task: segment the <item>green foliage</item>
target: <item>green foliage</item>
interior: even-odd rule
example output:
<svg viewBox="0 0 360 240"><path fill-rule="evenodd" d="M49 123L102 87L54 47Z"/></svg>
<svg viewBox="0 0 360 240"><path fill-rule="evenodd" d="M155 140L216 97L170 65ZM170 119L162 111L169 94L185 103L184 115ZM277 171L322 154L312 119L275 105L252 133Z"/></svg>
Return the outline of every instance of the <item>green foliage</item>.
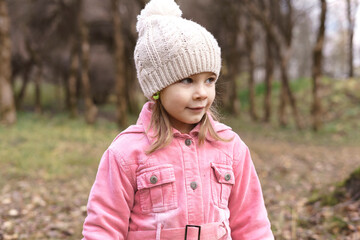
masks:
<svg viewBox="0 0 360 240"><path fill-rule="evenodd" d="M337 204L344 198L345 194L345 192L343 188L336 188L336 190L330 194L325 194L320 197L321 204L324 206L333 206Z"/></svg>
<svg viewBox="0 0 360 240"><path fill-rule="evenodd" d="M317 202L320 202L322 206L333 206L341 202L344 198L346 194L346 192L343 186L343 183L341 183L336 185L335 190L329 193L322 193L318 190L313 191L309 198L308 203L309 204L313 204Z"/></svg>
<svg viewBox="0 0 360 240"><path fill-rule="evenodd" d="M249 90L247 84L247 76L245 75L240 77L239 77L237 81L237 85L239 86L238 97L243 107L248 108L249 100ZM309 91L311 86L311 79L307 78L300 78L290 82L290 86L292 90L295 94L297 93L301 93L304 91ZM262 82L255 85L255 96L258 98L263 98L265 95L266 90L266 86L264 82ZM277 99L276 98L279 94L281 88L281 84L279 80L274 80L272 83L272 90L273 98Z"/></svg>
<svg viewBox="0 0 360 240"><path fill-rule="evenodd" d="M360 167L356 169L350 174L350 176L343 181L339 182L334 185L334 190L329 193L323 193L318 190L314 190L310 196L308 202L308 204L313 204L317 202L320 202L322 206L333 206L343 201L347 198L352 197L351 194L355 193L356 195L358 192L359 187L358 182L360 182ZM356 182L355 184L353 183Z"/></svg>
<svg viewBox="0 0 360 240"><path fill-rule="evenodd" d="M348 180L346 181L349 181L349 179L356 178L356 179L360 179L360 167L356 169L351 173L351 174Z"/></svg>
<svg viewBox="0 0 360 240"><path fill-rule="evenodd" d="M266 124L260 121L264 115L263 105L265 92L265 87L264 83L256 83L255 90L256 97L255 102L255 110L260 119L259 123L251 120L248 113L249 107L249 95L247 79L247 75L242 75L237 79L238 91L238 95L241 106L241 113L240 118L227 115L225 121L233 127L239 129L243 133L257 134L275 139L285 139L292 142L301 143L311 141L318 144L327 145L335 145L341 143L356 145L360 144L360 112L360 80L356 79L338 80L325 77L321 80L319 94L321 99L323 124L318 132L313 132L311 127L312 121L311 113L312 97L312 80L309 78L300 78L290 82L291 87L297 102L298 111L301 119L304 125L304 129L299 132L296 128L290 107L287 106L286 113L288 124L286 127L280 127L278 119L279 95L281 86L278 80L274 81L272 85L272 97L271 101L272 111L270 122Z"/></svg>

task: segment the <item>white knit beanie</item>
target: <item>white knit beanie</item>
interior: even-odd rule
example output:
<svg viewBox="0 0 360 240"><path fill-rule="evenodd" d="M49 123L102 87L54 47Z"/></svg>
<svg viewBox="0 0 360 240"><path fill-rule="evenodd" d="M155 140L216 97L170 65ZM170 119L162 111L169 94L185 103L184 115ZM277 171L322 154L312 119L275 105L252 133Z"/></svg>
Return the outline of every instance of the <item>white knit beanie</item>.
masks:
<svg viewBox="0 0 360 240"><path fill-rule="evenodd" d="M139 34L138 40L134 52L134 56L138 79L145 96L150 99L152 95L177 81L198 73L205 72L214 72L218 78L221 67L221 51L215 38L205 28L194 22L181 17L182 13L177 4L172 0L151 0L139 14L136 28Z"/></svg>

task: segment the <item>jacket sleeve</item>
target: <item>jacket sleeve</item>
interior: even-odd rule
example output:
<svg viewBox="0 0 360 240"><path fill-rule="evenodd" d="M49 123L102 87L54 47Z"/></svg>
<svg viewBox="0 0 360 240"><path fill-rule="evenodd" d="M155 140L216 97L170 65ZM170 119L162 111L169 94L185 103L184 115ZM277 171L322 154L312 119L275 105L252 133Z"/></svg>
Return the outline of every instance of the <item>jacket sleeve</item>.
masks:
<svg viewBox="0 0 360 240"><path fill-rule="evenodd" d="M271 230L270 225L262 194L261 186L247 146L239 139L239 145L237 146L235 151L234 166L235 184L233 186L229 200L230 220L231 235L233 240L245 239L248 240L273 240L274 238Z"/></svg>
<svg viewBox="0 0 360 240"><path fill-rule="evenodd" d="M129 222L130 213L134 200L134 184L131 178L131 171L125 164L121 164L121 159L117 159L118 157L109 148L104 154L101 159L95 182L91 190L88 202L87 209L88 214L85 220L83 228L83 240L116 239L125 239L127 235Z"/></svg>

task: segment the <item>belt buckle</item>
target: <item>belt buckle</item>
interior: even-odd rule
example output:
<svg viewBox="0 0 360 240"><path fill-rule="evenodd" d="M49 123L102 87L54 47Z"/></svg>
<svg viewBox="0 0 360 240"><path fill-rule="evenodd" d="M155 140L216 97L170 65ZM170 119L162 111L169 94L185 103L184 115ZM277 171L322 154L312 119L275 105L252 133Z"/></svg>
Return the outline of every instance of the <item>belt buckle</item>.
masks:
<svg viewBox="0 0 360 240"><path fill-rule="evenodd" d="M198 240L200 240L201 226L197 225L186 225L185 232L185 236L184 240L187 240L187 232L189 227L198 228Z"/></svg>

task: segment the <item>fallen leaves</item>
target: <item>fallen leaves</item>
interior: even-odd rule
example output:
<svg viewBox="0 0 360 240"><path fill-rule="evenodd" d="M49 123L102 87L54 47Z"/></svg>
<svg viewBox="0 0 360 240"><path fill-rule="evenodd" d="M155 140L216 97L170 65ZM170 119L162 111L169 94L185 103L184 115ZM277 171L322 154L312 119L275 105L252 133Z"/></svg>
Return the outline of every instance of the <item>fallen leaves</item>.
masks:
<svg viewBox="0 0 360 240"><path fill-rule="evenodd" d="M307 204L316 191L331 192L335 183L343 180L360 161L360 149L348 147L334 148L324 146L296 145L289 143L280 143L262 140L246 141L249 145L263 188L264 197L274 233L277 240L311 239L316 240L330 239L349 240L360 240L360 201L343 201L333 206L324 206L315 201L312 205ZM86 207L89 191L94 179L86 174L72 179L58 179L54 181L46 181L42 179L22 179L20 181L10 180L0 188L0 240L37 239L81 239L82 225L86 215Z"/></svg>
<svg viewBox="0 0 360 240"><path fill-rule="evenodd" d="M2 197L0 211L0 240L25 239L80 239L83 221L86 215L86 204L90 186L93 179L89 180L62 182L48 182L39 180L31 185L28 181L12 182L10 188L7 184L1 191Z"/></svg>
<svg viewBox="0 0 360 240"><path fill-rule="evenodd" d="M287 143L280 144L275 142L262 140L248 141L244 140L249 144L250 149L255 149L256 153L252 154L263 188L264 197L274 233L277 240L312 239L321 240L325 239L354 240L360 239L359 202L343 202L334 206L322 206L319 202L315 202L312 206L307 204L313 196L314 192L319 191L326 193L330 193L334 189L333 185L340 181L344 180L354 168L360 164L360 150L352 147L341 147L333 148L324 146L285 144Z"/></svg>

